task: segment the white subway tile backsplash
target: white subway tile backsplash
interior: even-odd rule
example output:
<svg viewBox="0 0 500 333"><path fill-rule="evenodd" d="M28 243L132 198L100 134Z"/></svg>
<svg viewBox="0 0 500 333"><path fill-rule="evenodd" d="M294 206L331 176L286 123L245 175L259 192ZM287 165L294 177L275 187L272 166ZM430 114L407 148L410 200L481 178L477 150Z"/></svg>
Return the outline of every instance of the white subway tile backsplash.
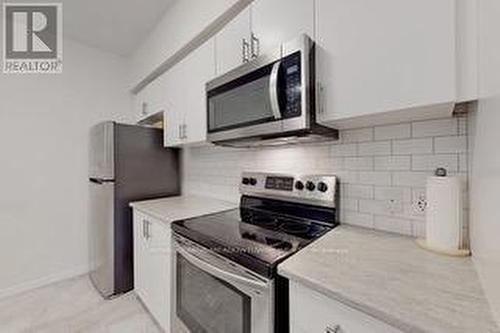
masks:
<svg viewBox="0 0 500 333"><path fill-rule="evenodd" d="M361 199L363 200L359 200L359 211L362 213L368 213L376 215L391 214L391 215L396 214L401 214L403 210L402 202L395 200L367 200Z"/></svg>
<svg viewBox="0 0 500 333"><path fill-rule="evenodd" d="M466 118L461 117L415 122L408 122L400 124L340 131L341 140L331 143L314 144L269 148L249 149L238 149L219 147L192 147L183 149L183 193L193 193L237 202L239 198L238 189L239 179L242 171L282 172L290 173L314 173L337 174L340 184L340 222L421 237L425 234L425 213L419 210L416 204L421 197L425 199L427 177L432 176L435 168L446 167L452 175L457 175L467 180L467 133ZM463 193L467 196L467 185Z"/></svg>
<svg viewBox="0 0 500 333"><path fill-rule="evenodd" d="M462 172L467 172L469 168L468 166L469 162L468 155L466 154L461 154L457 157L459 157L459 171Z"/></svg>
<svg viewBox="0 0 500 333"><path fill-rule="evenodd" d="M330 149L330 153L332 157L344 157L357 156L357 144L334 144L336 145L332 145Z"/></svg>
<svg viewBox="0 0 500 333"><path fill-rule="evenodd" d="M376 126L374 129L374 139L377 140L400 139L411 138L411 123L404 123L402 124L382 126Z"/></svg>
<svg viewBox="0 0 500 333"><path fill-rule="evenodd" d="M374 193L374 198L377 200L396 200L402 202L411 202L412 198L412 192L411 188L407 187L376 187Z"/></svg>
<svg viewBox="0 0 500 333"><path fill-rule="evenodd" d="M345 130L340 133L340 137L343 144L344 143L361 142L372 141L374 137L374 128L360 128L362 129Z"/></svg>
<svg viewBox="0 0 500 333"><path fill-rule="evenodd" d="M373 226L374 218L372 214L366 214L353 211L349 211L345 210L347 211L341 212L341 223L344 223L363 227L368 228L373 228Z"/></svg>
<svg viewBox="0 0 500 333"><path fill-rule="evenodd" d="M453 136L451 137L438 137L434 139L435 153L467 153L467 136Z"/></svg>
<svg viewBox="0 0 500 333"><path fill-rule="evenodd" d="M467 133L468 122L468 118L466 117L459 117L458 120L458 134L461 135L466 135Z"/></svg>
<svg viewBox="0 0 500 333"><path fill-rule="evenodd" d="M358 182L359 177L358 176L358 172L354 171L350 171L342 170L335 173L338 178L340 183L343 184L357 184Z"/></svg>
<svg viewBox="0 0 500 333"><path fill-rule="evenodd" d="M396 155L421 154L427 154L432 153L433 149L433 138L422 138L424 139L419 139L397 140L393 141L393 154Z"/></svg>
<svg viewBox="0 0 500 333"><path fill-rule="evenodd" d="M390 141L378 141L374 142L364 143L359 143L358 148L358 155L361 156L371 156L386 155L390 155L391 153L391 145Z"/></svg>
<svg viewBox="0 0 500 333"><path fill-rule="evenodd" d="M443 154L439 155L416 155L412 157L412 171L434 171L438 168L444 168L451 172L455 172L459 170L458 163L458 155L454 154Z"/></svg>
<svg viewBox="0 0 500 333"><path fill-rule="evenodd" d="M384 216L380 215L374 217L374 228L381 230L407 235L412 235L412 224L411 220L409 220L398 218Z"/></svg>
<svg viewBox="0 0 500 333"><path fill-rule="evenodd" d="M378 171L405 171L411 169L411 156L383 156L381 157L374 157L374 169Z"/></svg>
<svg viewBox="0 0 500 333"><path fill-rule="evenodd" d="M414 122L412 125L412 133L414 138L421 137L432 137L436 136L457 135L458 133L458 118L445 118L447 119L442 119L426 121Z"/></svg>
<svg viewBox="0 0 500 333"><path fill-rule="evenodd" d="M426 229L425 228L425 222L416 220L413 220L412 223L412 236L415 237L420 238L424 238L425 236Z"/></svg>
<svg viewBox="0 0 500 333"><path fill-rule="evenodd" d="M373 157L348 157L344 158L344 168L347 170L359 171L362 170L373 170Z"/></svg>
<svg viewBox="0 0 500 333"><path fill-rule="evenodd" d="M342 211L358 211L358 199L344 198L340 201L341 212Z"/></svg>
<svg viewBox="0 0 500 333"><path fill-rule="evenodd" d="M400 186L421 187L426 186L426 181L427 177L432 175L432 173L424 172L394 172L392 175L392 186Z"/></svg>
<svg viewBox="0 0 500 333"><path fill-rule="evenodd" d="M344 184L342 188L343 192L341 197L353 198L368 199L372 199L374 196L374 187L370 185L360 185L348 184Z"/></svg>
<svg viewBox="0 0 500 333"><path fill-rule="evenodd" d="M367 171L362 171L360 172L359 173L358 182L359 184L370 185L375 185L386 186L391 184L391 173L389 172Z"/></svg>

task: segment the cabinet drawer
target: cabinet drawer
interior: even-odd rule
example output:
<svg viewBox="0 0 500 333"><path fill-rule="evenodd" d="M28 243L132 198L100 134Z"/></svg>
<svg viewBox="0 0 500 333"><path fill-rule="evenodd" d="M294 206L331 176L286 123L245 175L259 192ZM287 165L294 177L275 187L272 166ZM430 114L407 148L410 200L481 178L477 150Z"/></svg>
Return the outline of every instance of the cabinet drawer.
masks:
<svg viewBox="0 0 500 333"><path fill-rule="evenodd" d="M291 333L303 333L307 332L330 333L403 333L401 331L357 310L351 308L339 302L329 298L320 293L293 281L290 284L290 305ZM337 326L337 331L334 330Z"/></svg>

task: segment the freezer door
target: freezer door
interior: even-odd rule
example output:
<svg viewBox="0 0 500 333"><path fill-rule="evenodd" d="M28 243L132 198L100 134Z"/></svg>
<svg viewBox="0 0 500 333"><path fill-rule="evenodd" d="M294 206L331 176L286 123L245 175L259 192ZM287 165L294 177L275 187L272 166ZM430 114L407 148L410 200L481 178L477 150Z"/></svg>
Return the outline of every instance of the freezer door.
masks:
<svg viewBox="0 0 500 333"><path fill-rule="evenodd" d="M115 259L114 242L114 182L103 182L93 179L89 182L89 191L90 195L89 202L89 225L90 275L92 282L101 294L107 298L114 294L114 263Z"/></svg>
<svg viewBox="0 0 500 333"><path fill-rule="evenodd" d="M106 122L103 122L93 126L90 131L89 160L89 178L103 179L108 180L114 179L114 123L110 121Z"/></svg>

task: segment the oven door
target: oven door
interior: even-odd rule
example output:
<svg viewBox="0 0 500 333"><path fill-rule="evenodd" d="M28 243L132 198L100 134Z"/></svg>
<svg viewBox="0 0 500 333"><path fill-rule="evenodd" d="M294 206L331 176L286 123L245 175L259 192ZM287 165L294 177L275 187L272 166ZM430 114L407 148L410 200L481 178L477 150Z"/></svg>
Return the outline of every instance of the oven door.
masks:
<svg viewBox="0 0 500 333"><path fill-rule="evenodd" d="M174 250L173 299L172 332L193 333L271 333L273 329L273 298L274 288L273 281L258 276L214 253L193 243L185 238L175 235Z"/></svg>
<svg viewBox="0 0 500 333"><path fill-rule="evenodd" d="M275 136L285 132L304 130L309 124L309 84L311 71L309 62L311 42L305 35L301 38L283 45L278 52L262 56L222 76L211 81L207 85L207 128L209 141L216 142L256 137Z"/></svg>

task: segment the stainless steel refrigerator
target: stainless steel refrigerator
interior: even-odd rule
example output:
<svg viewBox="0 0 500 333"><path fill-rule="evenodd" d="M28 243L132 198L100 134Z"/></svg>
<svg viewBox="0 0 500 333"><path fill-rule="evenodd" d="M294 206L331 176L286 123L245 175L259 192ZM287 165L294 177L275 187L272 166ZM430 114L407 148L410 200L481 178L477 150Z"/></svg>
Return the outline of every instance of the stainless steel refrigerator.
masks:
<svg viewBox="0 0 500 333"><path fill-rule="evenodd" d="M176 195L180 193L179 155L177 150L164 148L162 130L108 122L103 122L92 127L90 131L89 172L89 237L91 280L100 293L107 298L129 291L133 289L133 229L132 212L128 203L135 201Z"/></svg>

